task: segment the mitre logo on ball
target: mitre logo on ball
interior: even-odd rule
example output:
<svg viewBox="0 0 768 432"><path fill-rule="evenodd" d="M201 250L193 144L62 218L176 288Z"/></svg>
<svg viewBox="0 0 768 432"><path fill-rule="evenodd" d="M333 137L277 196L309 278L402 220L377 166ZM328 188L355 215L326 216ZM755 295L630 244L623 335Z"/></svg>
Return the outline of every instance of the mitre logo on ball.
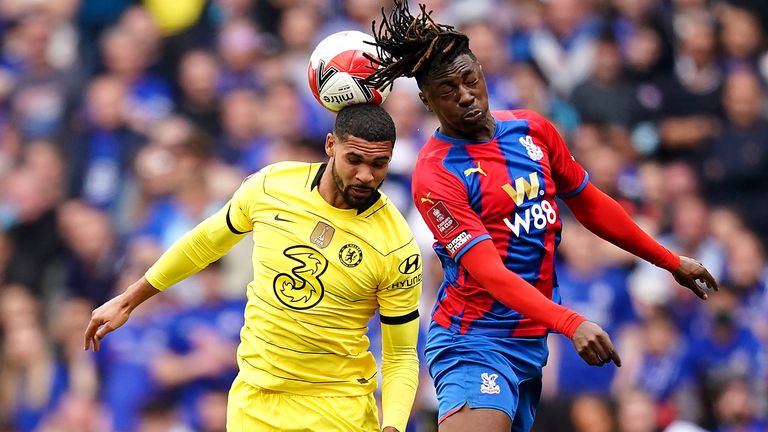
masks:
<svg viewBox="0 0 768 432"><path fill-rule="evenodd" d="M344 106L360 103L367 103L380 104L385 100L390 90L390 86L380 89L363 83L364 79L376 71L376 65L363 55L377 56L375 47L366 42L374 42L374 37L358 31L343 31L332 34L321 41L317 46L310 57L308 69L308 78L310 87L314 96L323 106L332 111L340 111Z"/></svg>

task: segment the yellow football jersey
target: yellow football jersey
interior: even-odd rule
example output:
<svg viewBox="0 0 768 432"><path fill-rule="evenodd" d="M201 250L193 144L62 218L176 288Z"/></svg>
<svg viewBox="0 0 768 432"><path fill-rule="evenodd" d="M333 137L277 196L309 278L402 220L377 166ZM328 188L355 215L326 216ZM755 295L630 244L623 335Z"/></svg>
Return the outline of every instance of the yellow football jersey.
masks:
<svg viewBox="0 0 768 432"><path fill-rule="evenodd" d="M361 212L333 207L320 196L317 186L326 164L283 162L265 168L248 178L233 196L226 213L226 224L233 233L252 231L254 278L247 288L247 304L238 357L242 377L249 384L263 388L309 395L340 396L361 395L372 392L376 386L376 362L368 350L367 323L378 307L384 324L407 322L418 316L418 302L421 291L421 256L411 231L397 208L382 194L372 206Z"/></svg>

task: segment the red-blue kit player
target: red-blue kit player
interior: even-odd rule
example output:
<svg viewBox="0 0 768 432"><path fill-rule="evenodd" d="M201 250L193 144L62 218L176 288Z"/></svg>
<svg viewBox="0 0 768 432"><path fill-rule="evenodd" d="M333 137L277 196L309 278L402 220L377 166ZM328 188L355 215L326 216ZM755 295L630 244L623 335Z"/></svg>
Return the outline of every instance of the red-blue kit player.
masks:
<svg viewBox="0 0 768 432"><path fill-rule="evenodd" d="M414 203L436 238L435 248L446 276L439 290L426 345L426 357L438 394L440 431L528 431L532 425L541 390L541 370L548 356L546 337L551 329L570 338L581 357L591 365L622 364L608 336L600 327L560 304L554 267L555 251L560 239L561 226L556 197L563 199L577 219L592 232L641 258L670 271L677 281L704 299L708 296L697 281L717 290L716 282L700 263L667 250L640 229L618 203L590 184L587 172L574 159L553 125L536 113L527 110L489 112L486 83L480 65L468 46L468 37L448 26L433 21L423 5L419 15L412 17L405 1L396 0L393 12L374 30L381 69L369 78L372 84L384 87L400 76L415 77L425 106L437 116L441 126L422 148L413 175Z"/></svg>

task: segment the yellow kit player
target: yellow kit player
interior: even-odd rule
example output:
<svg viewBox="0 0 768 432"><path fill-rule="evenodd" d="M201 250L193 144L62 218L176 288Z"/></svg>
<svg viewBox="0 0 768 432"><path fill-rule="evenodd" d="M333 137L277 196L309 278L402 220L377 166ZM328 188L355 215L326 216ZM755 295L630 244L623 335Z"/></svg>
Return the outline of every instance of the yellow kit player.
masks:
<svg viewBox="0 0 768 432"><path fill-rule="evenodd" d="M229 392L227 423L228 431L380 431L373 393L377 385L376 364L365 335L367 323L378 307L381 316L383 348L382 373L383 431L404 431L415 395L418 378L417 336L418 324L418 301L421 290L421 256L408 225L393 204L378 189L386 175L395 139L395 127L388 113L375 104L351 105L338 113L333 133L327 134L325 147L329 162L312 164L283 162L268 166L246 179L231 199L219 212L207 219L173 245L142 277L120 294L95 310L85 333L85 349L98 350L101 339L125 323L133 309L152 296L200 270L222 256L248 233L252 233L254 278L247 286L247 303L238 354L239 374Z"/></svg>

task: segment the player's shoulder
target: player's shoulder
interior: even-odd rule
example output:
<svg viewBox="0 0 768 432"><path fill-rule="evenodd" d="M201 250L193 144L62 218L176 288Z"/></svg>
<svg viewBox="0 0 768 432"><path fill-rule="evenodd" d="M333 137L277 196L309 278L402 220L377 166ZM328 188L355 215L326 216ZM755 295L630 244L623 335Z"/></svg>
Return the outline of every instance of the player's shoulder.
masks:
<svg viewBox="0 0 768 432"><path fill-rule="evenodd" d="M382 192L379 200L371 209L370 214L363 216L368 219L375 225L375 229L370 234L370 240L379 243L377 249L383 251L385 255L413 241L413 234L410 227L402 213L388 197Z"/></svg>
<svg viewBox="0 0 768 432"><path fill-rule="evenodd" d="M534 111L526 109L517 109L513 110L492 111L492 115L499 121L504 121L521 120L529 122L529 123L532 128L538 127L542 128L547 127L551 124L544 116Z"/></svg>
<svg viewBox="0 0 768 432"><path fill-rule="evenodd" d="M321 164L312 164L303 162L285 161L271 164L264 167L258 171L246 177L243 182L244 186L249 187L258 186L265 187L276 184L281 184L283 188L292 183L304 183L314 169L315 172Z"/></svg>
<svg viewBox="0 0 768 432"><path fill-rule="evenodd" d="M438 139L434 135L427 140L424 146L420 150L414 167L413 178L418 179L424 179L426 175L429 179L433 175L440 172L447 172L445 168L446 158L452 146L450 144Z"/></svg>
<svg viewBox="0 0 768 432"><path fill-rule="evenodd" d="M451 147L451 144L439 139L434 134L429 137L420 150L417 159L417 164L434 163L440 164L447 154Z"/></svg>

